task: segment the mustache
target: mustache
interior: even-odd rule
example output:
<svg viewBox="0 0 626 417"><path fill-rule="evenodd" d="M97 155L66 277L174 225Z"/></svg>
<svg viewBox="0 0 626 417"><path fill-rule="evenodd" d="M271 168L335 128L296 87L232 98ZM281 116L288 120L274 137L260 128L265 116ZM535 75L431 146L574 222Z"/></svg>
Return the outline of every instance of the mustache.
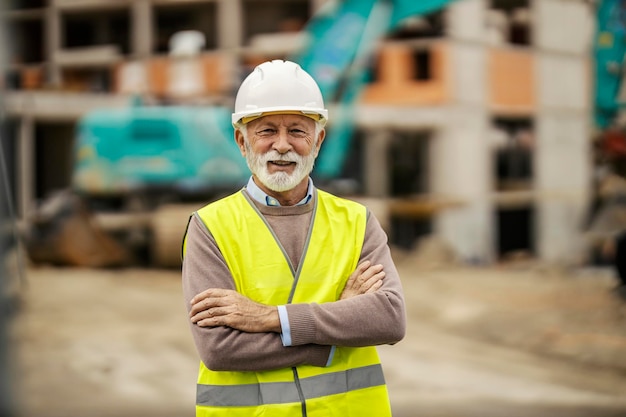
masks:
<svg viewBox="0 0 626 417"><path fill-rule="evenodd" d="M273 150L266 153L259 155L261 162L265 163L271 161L279 161L286 162L301 163L303 158L294 151L289 151L286 153L282 154L274 150Z"/></svg>

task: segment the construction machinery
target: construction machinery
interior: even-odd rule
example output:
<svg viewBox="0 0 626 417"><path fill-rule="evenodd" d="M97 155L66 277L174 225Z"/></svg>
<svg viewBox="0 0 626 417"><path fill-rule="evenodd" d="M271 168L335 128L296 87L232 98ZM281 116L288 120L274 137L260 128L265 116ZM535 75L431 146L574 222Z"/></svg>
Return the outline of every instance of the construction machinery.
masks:
<svg viewBox="0 0 626 417"><path fill-rule="evenodd" d="M245 184L249 171L234 140L230 123L231 110L225 107L185 106L157 106L151 107L138 105L125 109L93 111L82 118L77 129L77 143L73 181L73 190L89 203L89 209L97 214L99 224L139 258L148 258L151 263L164 266L176 265L179 261L178 250L185 224L170 221L183 213L189 213L197 208L196 202L207 201L229 193Z"/></svg>
<svg viewBox="0 0 626 417"><path fill-rule="evenodd" d="M147 254L151 264L162 266L177 266L180 261L180 243L188 215L200 205L243 186L250 174L233 138L233 130L230 119L231 108L217 106L148 106L136 105L123 109L101 110L86 114L78 123L72 191L88 203L88 209L97 214L98 224L131 252ZM322 183L339 177L349 151L353 129L352 114L354 104L368 76L368 62L378 40L408 17L429 13L442 8L454 0L346 0L329 2L310 21L305 30L307 40L301 51L289 59L298 63L318 82L326 103L332 109L326 141L317 160L313 177ZM118 255L113 264L122 263Z"/></svg>

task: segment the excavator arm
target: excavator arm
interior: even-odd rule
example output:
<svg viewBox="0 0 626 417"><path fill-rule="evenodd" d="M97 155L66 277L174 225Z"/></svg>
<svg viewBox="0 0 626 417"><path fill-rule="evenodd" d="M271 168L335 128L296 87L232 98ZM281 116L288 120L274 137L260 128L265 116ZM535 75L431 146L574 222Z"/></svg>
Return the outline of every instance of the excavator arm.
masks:
<svg viewBox="0 0 626 417"><path fill-rule="evenodd" d="M597 29L594 44L595 84L594 118L596 127L603 130L613 125L620 109L625 104L619 102L619 96L622 85L622 81L624 74L624 55L626 51L626 0L600 0L597 5L596 15Z"/></svg>
<svg viewBox="0 0 626 417"><path fill-rule="evenodd" d="M350 147L350 141L354 129L353 120L354 104L368 78L368 63L378 41L408 17L423 15L440 9L457 0L346 0L329 2L306 26L307 40L305 46L292 60L299 63L318 83L326 102L335 104L332 121L328 129L327 139L316 163L315 176L323 180L338 177Z"/></svg>

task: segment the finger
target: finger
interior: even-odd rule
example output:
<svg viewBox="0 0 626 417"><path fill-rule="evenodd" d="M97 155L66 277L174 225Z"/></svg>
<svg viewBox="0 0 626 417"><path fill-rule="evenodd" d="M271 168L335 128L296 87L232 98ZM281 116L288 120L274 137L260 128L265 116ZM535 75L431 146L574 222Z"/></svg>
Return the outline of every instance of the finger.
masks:
<svg viewBox="0 0 626 417"><path fill-rule="evenodd" d="M358 285L357 282L359 276L356 270L354 273L350 275L350 276L346 282L344 287L344 291L349 290L354 288Z"/></svg>
<svg viewBox="0 0 626 417"><path fill-rule="evenodd" d="M382 265L376 265L370 267L365 271L358 277L354 286L360 289L370 280L382 271Z"/></svg>
<svg viewBox="0 0 626 417"><path fill-rule="evenodd" d="M371 263L371 262L366 260L357 265L356 269L353 272L350 276L350 279L355 279L370 267Z"/></svg>
<svg viewBox="0 0 626 417"><path fill-rule="evenodd" d="M194 323L200 327L217 327L222 325L221 320L221 318L213 317L209 318L206 318Z"/></svg>
<svg viewBox="0 0 626 417"><path fill-rule="evenodd" d="M210 288L210 289L205 290L197 294L191 299L190 304L195 304L206 298L210 297L213 289Z"/></svg>
<svg viewBox="0 0 626 417"><path fill-rule="evenodd" d="M210 310L206 310L198 313L190 317L190 321L193 323L196 323L200 321L208 318L212 318L213 316L212 312Z"/></svg>
<svg viewBox="0 0 626 417"><path fill-rule="evenodd" d="M233 308L228 306L226 307L214 307L207 311L209 316L212 317L216 317L225 316L234 312Z"/></svg>
<svg viewBox="0 0 626 417"><path fill-rule="evenodd" d="M371 273L366 275L365 274L360 276L357 283L354 286L357 291L362 293L370 287L372 286L372 284L379 280L384 276L384 272L381 272L374 274Z"/></svg>
<svg viewBox="0 0 626 417"><path fill-rule="evenodd" d="M384 271L382 271L378 273L373 275L365 281L362 283L361 288L365 288L366 289L370 287L375 283L384 279L386 275Z"/></svg>
<svg viewBox="0 0 626 417"><path fill-rule="evenodd" d="M194 323L207 319L221 317L219 316L224 316L230 313L232 309L220 307L214 307L199 312L191 317L190 320Z"/></svg>
<svg viewBox="0 0 626 417"><path fill-rule="evenodd" d="M377 282L381 282L381 285L385 275L384 272L379 272L381 273L376 274L367 280L362 283L357 290L359 294L364 294L372 291L369 291L371 287L375 285Z"/></svg>
<svg viewBox="0 0 626 417"><path fill-rule="evenodd" d="M211 326L217 326L230 325L228 322L237 316L232 314L236 312L235 308L231 306L225 307L214 307L208 310L202 312L195 316L191 320L195 323L204 327Z"/></svg>
<svg viewBox="0 0 626 417"><path fill-rule="evenodd" d="M234 291L230 290L219 288L210 288L201 292L196 295L191 299L190 304L195 304L206 298L213 298L224 297Z"/></svg>
<svg viewBox="0 0 626 417"><path fill-rule="evenodd" d="M192 305L190 311L190 315L196 314L198 312L209 308L216 307L223 307L233 305L237 302L237 297L241 296L236 291L220 289L211 289L211 291L204 299L199 299L196 303Z"/></svg>
<svg viewBox="0 0 626 417"><path fill-rule="evenodd" d="M344 291L347 291L352 289L357 286L356 282L357 278L357 276L353 276L355 275L351 276L350 276L344 287Z"/></svg>
<svg viewBox="0 0 626 417"><path fill-rule="evenodd" d="M358 265L356 269L359 273L360 274L364 272L366 270L371 266L371 261L367 260L366 260L358 264Z"/></svg>
<svg viewBox="0 0 626 417"><path fill-rule="evenodd" d="M213 307L218 307L219 298L208 297L210 298L205 298L200 300L191 306L190 313L190 317L198 313L209 309Z"/></svg>
<svg viewBox="0 0 626 417"><path fill-rule="evenodd" d="M357 265L357 267L353 273L351 274L346 283L346 287L352 288L351 287L357 286L357 281L364 272L370 267L371 263L369 260L367 260Z"/></svg>
<svg viewBox="0 0 626 417"><path fill-rule="evenodd" d="M366 279L368 279L384 270L383 269L383 264L377 264L371 266L364 271L361 275Z"/></svg>
<svg viewBox="0 0 626 417"><path fill-rule="evenodd" d="M382 286L383 282L382 280L379 280L373 284L365 293L371 293L376 291Z"/></svg>

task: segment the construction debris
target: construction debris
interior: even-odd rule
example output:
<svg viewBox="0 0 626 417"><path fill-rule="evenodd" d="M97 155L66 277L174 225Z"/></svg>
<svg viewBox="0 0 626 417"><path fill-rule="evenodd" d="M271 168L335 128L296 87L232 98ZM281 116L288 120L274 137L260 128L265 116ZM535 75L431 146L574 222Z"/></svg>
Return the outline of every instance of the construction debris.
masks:
<svg viewBox="0 0 626 417"><path fill-rule="evenodd" d="M30 260L36 264L48 264L68 266L95 267L112 267L128 265L130 261L130 257L118 243L93 222L88 208L84 201L77 195L69 191L62 191L53 194L40 205L29 222L28 229L25 234L26 248Z"/></svg>

